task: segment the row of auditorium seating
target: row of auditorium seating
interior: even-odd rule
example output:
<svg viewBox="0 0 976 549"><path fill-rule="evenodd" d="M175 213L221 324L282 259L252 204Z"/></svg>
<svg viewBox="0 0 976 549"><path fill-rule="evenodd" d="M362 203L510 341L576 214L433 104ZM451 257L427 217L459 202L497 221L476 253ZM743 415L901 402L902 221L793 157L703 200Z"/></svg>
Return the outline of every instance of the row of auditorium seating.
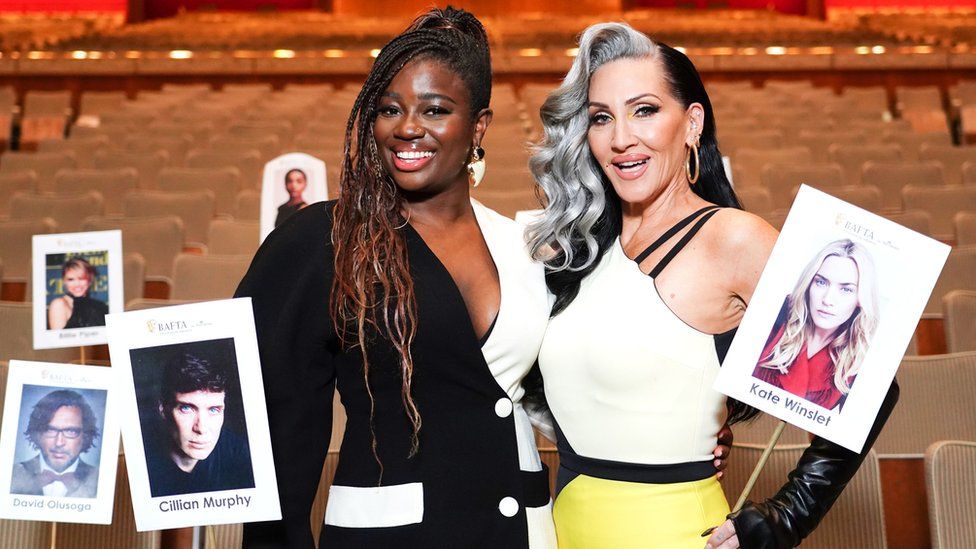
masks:
<svg viewBox="0 0 976 549"><path fill-rule="evenodd" d="M860 46L866 43L892 45L913 43L910 39L893 37L880 31L808 18L787 15L767 10L658 10L613 12L585 15L550 13L481 17L495 48L572 47L579 32L587 25L598 21L625 20L644 32L670 43L685 46L815 46L827 43L850 47ZM318 50L347 48L368 49L378 47L407 26L408 18L401 16L379 17L357 17L319 12L290 11L271 14L239 13L191 13L135 25L102 28L87 34L58 41L53 49L60 51L84 50L115 51L135 50L160 51L184 49L220 51L289 49L294 50Z"/></svg>
<svg viewBox="0 0 976 549"><path fill-rule="evenodd" d="M495 48L523 48L572 47L581 28L598 21L624 20L659 40L686 47L710 47L821 46L827 43L836 47L938 45L949 47L973 41L976 36L976 16L963 12L918 13L906 12L864 14L832 9L830 21L788 15L769 10L671 10L657 9L577 15L549 13L481 17ZM378 47L407 26L408 17L358 17L313 11L291 11L274 13L184 13L175 17L122 26L118 16L61 16L44 19L34 16L7 16L0 20L0 51L24 51L32 49L55 51L165 51L180 49L220 51L289 49L293 50L368 49Z"/></svg>

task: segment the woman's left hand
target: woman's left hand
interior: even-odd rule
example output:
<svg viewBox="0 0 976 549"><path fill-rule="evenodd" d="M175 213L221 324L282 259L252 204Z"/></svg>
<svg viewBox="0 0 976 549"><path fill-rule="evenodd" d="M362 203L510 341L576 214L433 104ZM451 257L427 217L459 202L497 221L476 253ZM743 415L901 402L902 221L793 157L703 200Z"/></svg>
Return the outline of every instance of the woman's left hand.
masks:
<svg viewBox="0 0 976 549"><path fill-rule="evenodd" d="M706 549L738 549L740 546L733 524L731 520L727 520L713 531L705 546Z"/></svg>
<svg viewBox="0 0 976 549"><path fill-rule="evenodd" d="M727 460L730 453L733 442L733 433L727 422L717 434L717 446L712 453L715 456L714 465L718 471L717 478L720 479L724 476L724 470L727 466Z"/></svg>

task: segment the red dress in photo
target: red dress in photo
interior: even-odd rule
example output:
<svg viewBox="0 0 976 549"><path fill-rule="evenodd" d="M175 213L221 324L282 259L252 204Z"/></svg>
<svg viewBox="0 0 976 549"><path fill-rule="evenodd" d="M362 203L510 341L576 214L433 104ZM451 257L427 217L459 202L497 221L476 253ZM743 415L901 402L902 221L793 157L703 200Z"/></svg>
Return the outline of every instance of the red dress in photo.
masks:
<svg viewBox="0 0 976 549"><path fill-rule="evenodd" d="M834 364L829 354L829 345L809 357L805 344L785 375L776 369L757 365L753 373L754 377L827 409L832 409L842 407L847 395L840 392L834 384ZM787 307L785 303L760 357L766 359L772 349L780 340L785 330L785 324Z"/></svg>

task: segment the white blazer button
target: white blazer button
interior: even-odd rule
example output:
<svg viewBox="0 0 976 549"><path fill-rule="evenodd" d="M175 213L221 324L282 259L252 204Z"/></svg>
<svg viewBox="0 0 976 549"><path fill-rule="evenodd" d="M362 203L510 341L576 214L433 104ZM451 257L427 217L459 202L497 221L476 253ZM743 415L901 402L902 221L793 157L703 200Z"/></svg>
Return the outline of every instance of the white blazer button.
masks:
<svg viewBox="0 0 976 549"><path fill-rule="evenodd" d="M512 401L508 398L500 398L496 403L494 408L495 412L498 417L503 418L508 417L512 413L513 409L513 405Z"/></svg>
<svg viewBox="0 0 976 549"><path fill-rule="evenodd" d="M501 514L506 517L513 517L519 512L519 505L515 498L511 497L506 497L499 501L498 507Z"/></svg>

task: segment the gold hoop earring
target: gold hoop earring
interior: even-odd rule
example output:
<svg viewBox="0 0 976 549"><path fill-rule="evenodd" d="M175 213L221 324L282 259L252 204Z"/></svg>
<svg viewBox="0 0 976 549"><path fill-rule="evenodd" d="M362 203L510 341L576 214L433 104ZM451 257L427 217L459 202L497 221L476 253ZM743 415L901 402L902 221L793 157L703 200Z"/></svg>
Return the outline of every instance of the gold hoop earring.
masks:
<svg viewBox="0 0 976 549"><path fill-rule="evenodd" d="M392 229L397 230L404 228L408 223L410 219L411 215L411 210L407 210L407 214L402 224Z"/></svg>
<svg viewBox="0 0 976 549"><path fill-rule="evenodd" d="M685 167L686 167L686 174L691 185L694 185L700 177L700 159L699 155L698 139L687 148ZM694 157L694 174L692 174L691 164L692 152Z"/></svg>
<svg viewBox="0 0 976 549"><path fill-rule="evenodd" d="M471 158L467 166L469 181L472 187L477 187L481 182L485 174L486 168L486 164L484 159L485 155L484 149L477 145L472 151Z"/></svg>

